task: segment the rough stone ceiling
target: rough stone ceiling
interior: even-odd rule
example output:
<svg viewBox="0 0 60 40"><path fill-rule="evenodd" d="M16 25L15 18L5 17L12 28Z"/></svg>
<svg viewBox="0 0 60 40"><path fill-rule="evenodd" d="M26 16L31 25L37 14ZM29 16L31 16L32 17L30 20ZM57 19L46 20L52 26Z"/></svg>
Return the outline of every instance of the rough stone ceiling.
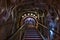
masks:
<svg viewBox="0 0 60 40"><path fill-rule="evenodd" d="M0 0L0 7L4 7L9 6L7 7L14 5L21 3L20 4L24 2L25 1L31 1L40 2L47 3L49 5L54 5L58 7L59 9L60 4L60 0Z"/></svg>
<svg viewBox="0 0 60 40"><path fill-rule="evenodd" d="M41 3L45 3L45 4L54 6L56 9L60 9L60 0L0 0L0 15L2 11L3 12L5 9L8 9L12 7L13 6L20 4L22 5L27 4L30 2L32 2L32 6L33 5L39 4L38 5ZM1 17L2 16L0 16L0 17Z"/></svg>

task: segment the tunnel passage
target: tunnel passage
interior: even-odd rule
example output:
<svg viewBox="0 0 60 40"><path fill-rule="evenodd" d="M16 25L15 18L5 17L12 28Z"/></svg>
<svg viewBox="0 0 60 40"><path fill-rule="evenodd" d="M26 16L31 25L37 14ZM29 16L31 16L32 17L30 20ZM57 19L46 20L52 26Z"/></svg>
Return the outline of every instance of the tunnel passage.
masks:
<svg viewBox="0 0 60 40"><path fill-rule="evenodd" d="M28 25L28 27L34 27L36 24L36 20L34 18L30 17L27 18L23 20L25 21L23 23Z"/></svg>
<svg viewBox="0 0 60 40"><path fill-rule="evenodd" d="M25 24L30 24L35 25L36 22L35 19L31 18L26 18L24 21Z"/></svg>

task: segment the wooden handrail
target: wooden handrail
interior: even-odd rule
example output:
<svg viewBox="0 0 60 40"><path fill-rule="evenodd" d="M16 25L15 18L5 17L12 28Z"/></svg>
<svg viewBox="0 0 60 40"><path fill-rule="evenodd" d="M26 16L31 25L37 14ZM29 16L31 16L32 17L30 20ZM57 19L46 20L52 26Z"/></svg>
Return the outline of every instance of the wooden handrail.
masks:
<svg viewBox="0 0 60 40"><path fill-rule="evenodd" d="M17 33L18 35L18 31L19 33L23 28L25 24L23 25L19 28L18 29L18 30L8 37L5 39L12 39Z"/></svg>
<svg viewBox="0 0 60 40"><path fill-rule="evenodd" d="M42 33L38 30L37 30L40 35L41 36L43 40L46 40Z"/></svg>

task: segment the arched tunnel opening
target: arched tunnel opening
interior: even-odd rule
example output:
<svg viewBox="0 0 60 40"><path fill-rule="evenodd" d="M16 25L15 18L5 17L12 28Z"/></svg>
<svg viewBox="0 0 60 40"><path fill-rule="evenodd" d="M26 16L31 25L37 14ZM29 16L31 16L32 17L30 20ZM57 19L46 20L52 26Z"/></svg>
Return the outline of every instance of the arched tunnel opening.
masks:
<svg viewBox="0 0 60 40"><path fill-rule="evenodd" d="M35 19L28 17L30 18L26 18L24 21L25 24L30 24L35 25L36 23Z"/></svg>
<svg viewBox="0 0 60 40"><path fill-rule="evenodd" d="M36 20L34 18L30 17L26 18L25 18L23 22L23 24L26 24L28 28L29 27L32 28L30 27L35 27L36 23Z"/></svg>
<svg viewBox="0 0 60 40"><path fill-rule="evenodd" d="M36 13L33 13L36 11L28 11L30 12L26 12L22 14L21 19L21 23L20 21L21 25L21 26L25 24L28 28L28 25L30 27L34 26L35 28L38 21L38 17Z"/></svg>

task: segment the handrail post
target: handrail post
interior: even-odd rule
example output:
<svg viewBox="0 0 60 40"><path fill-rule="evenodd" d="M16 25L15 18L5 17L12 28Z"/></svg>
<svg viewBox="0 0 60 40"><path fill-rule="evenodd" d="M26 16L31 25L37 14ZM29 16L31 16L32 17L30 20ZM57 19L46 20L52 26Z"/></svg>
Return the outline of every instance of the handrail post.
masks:
<svg viewBox="0 0 60 40"><path fill-rule="evenodd" d="M48 29L48 40L50 40L50 33Z"/></svg>

